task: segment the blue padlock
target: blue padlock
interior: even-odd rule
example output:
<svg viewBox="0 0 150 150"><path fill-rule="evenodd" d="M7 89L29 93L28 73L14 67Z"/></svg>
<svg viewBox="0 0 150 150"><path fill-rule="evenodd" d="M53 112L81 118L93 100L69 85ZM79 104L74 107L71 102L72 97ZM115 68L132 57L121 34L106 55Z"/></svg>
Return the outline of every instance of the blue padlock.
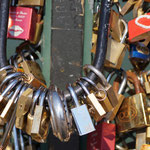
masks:
<svg viewBox="0 0 150 150"><path fill-rule="evenodd" d="M146 47L143 43L137 42L139 43L133 44L130 45L130 49L129 58L131 63L135 69L137 71L141 71L145 69L149 63L150 57L150 48Z"/></svg>
<svg viewBox="0 0 150 150"><path fill-rule="evenodd" d="M130 50L129 57L130 59L135 58L141 59L142 60L149 61L150 57L150 49L144 45L145 44L138 42L140 43L132 44L130 46Z"/></svg>

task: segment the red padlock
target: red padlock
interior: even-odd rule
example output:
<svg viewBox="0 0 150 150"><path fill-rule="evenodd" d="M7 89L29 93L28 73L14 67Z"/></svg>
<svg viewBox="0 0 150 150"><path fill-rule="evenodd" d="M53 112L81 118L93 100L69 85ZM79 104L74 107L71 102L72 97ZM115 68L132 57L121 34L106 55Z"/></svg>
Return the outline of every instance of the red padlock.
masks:
<svg viewBox="0 0 150 150"><path fill-rule="evenodd" d="M96 126L96 131L92 132L93 133L88 134L87 139L87 150L114 150L115 148L115 140L116 132L116 128L115 124L108 123L104 122L100 123Z"/></svg>
<svg viewBox="0 0 150 150"><path fill-rule="evenodd" d="M142 15L128 22L129 40L131 42L135 42L146 39L150 37L150 13L146 13L148 14Z"/></svg>
<svg viewBox="0 0 150 150"><path fill-rule="evenodd" d="M37 19L37 13L35 9L34 8L22 7L10 7L9 13L9 17L8 30L7 37L10 38L20 39L27 40L33 40L34 38L36 25Z"/></svg>

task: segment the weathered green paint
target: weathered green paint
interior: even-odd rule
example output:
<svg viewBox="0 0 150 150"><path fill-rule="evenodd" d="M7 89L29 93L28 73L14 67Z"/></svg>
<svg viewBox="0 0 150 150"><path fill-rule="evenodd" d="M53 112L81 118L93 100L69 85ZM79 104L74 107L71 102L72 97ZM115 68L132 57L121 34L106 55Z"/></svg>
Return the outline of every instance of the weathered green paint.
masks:
<svg viewBox="0 0 150 150"><path fill-rule="evenodd" d="M87 64L91 64L91 56L92 40L92 35L93 19L93 0L85 0L84 3L85 3L84 6L85 6L84 9L85 10L84 15L84 39L83 54L83 65Z"/></svg>
<svg viewBox="0 0 150 150"><path fill-rule="evenodd" d="M43 30L42 43L42 52L41 52L43 59L42 65L42 69L47 85L48 87L50 83L50 71L51 59L50 61L51 57L51 7L52 7L51 5L52 1L50 0L46 0L45 5L45 9L44 24Z"/></svg>

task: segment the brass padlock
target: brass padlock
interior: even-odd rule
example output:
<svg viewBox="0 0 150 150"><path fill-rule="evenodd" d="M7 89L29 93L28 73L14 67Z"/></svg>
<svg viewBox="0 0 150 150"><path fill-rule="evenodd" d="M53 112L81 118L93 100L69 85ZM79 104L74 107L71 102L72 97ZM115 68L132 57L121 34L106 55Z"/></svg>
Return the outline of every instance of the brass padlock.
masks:
<svg viewBox="0 0 150 150"><path fill-rule="evenodd" d="M118 99L114 91L113 92L113 87L109 84L103 74L97 69L93 66L91 65L85 65L83 68L85 72L86 75L87 73L88 68L90 70L98 76L100 80L100 82L104 89L106 90L108 98L109 98L109 102L110 101L112 106L115 107L118 103Z"/></svg>
<svg viewBox="0 0 150 150"><path fill-rule="evenodd" d="M133 12L133 18L139 17L140 16L144 14L143 7L143 5L144 1L142 0L138 0L136 4L134 5Z"/></svg>
<svg viewBox="0 0 150 150"><path fill-rule="evenodd" d="M18 6L44 6L44 1L46 0L18 0Z"/></svg>
<svg viewBox="0 0 150 150"><path fill-rule="evenodd" d="M93 86L96 90L97 91L93 91L93 89L89 92L94 94L96 95L94 95L97 100L98 100L100 104L100 106L101 104L104 109L106 113L112 110L113 106L112 107L111 103L108 98L106 90L104 89L100 83L99 83L96 85L93 81L86 77L82 77L80 78L84 80Z"/></svg>
<svg viewBox="0 0 150 150"><path fill-rule="evenodd" d="M91 115L97 123L99 121L106 115L106 112L102 106L99 102L94 93L90 93L88 90L81 81L76 83L79 84L86 94L87 96L86 95L86 100L87 104L91 110L90 115L91 113Z"/></svg>
<svg viewBox="0 0 150 150"><path fill-rule="evenodd" d="M112 109L113 110L109 112L106 117L106 120L113 121L116 116L117 113L125 97L124 96L123 94L122 96L123 91L125 88L127 81L126 72L123 70L122 69L122 74L123 78L122 83L120 77L116 77L116 78L113 83L113 88L116 93L118 97L118 104ZM119 89L119 85L120 83L120 87Z"/></svg>
<svg viewBox="0 0 150 150"><path fill-rule="evenodd" d="M27 82L33 86L39 88L41 86L42 86L46 87L45 82L43 75L41 71L41 69L39 65L39 64L34 61L30 60L26 60L22 54L22 57L23 61L18 65L21 67L22 67L25 73L26 75L27 73L28 78Z"/></svg>
<svg viewBox="0 0 150 150"><path fill-rule="evenodd" d="M34 37L33 41L30 41L30 43L35 44L37 44L40 40L42 32L43 26L44 21L42 20L41 19L41 14L37 14L39 15L36 17L40 19L37 19L36 28Z"/></svg>
<svg viewBox="0 0 150 150"><path fill-rule="evenodd" d="M32 103L33 91L33 89L29 88L27 88L22 94L19 99L17 105L16 115L16 119L15 124L16 128L23 129L24 129L24 128L26 124L27 114Z"/></svg>
<svg viewBox="0 0 150 150"><path fill-rule="evenodd" d="M128 0L124 6L122 7L121 12L120 12L122 16L123 16L128 13L137 2L139 0Z"/></svg>
<svg viewBox="0 0 150 150"><path fill-rule="evenodd" d="M147 127L149 123L149 117L147 111L147 99L145 93L141 93L140 84L140 82L137 77L135 73L133 72L127 71L127 79L130 80L128 79L132 80L135 88L135 92L136 94L132 96L125 98L125 99L122 104L117 115L116 119L116 123L118 131L119 132L125 132L140 128Z"/></svg>
<svg viewBox="0 0 150 150"><path fill-rule="evenodd" d="M31 135L32 126L33 122L34 113L35 107L40 95L41 91L41 89L39 89L34 93L32 107L31 105L30 110L27 116L27 123L25 127L25 130L28 135Z"/></svg>
<svg viewBox="0 0 150 150"><path fill-rule="evenodd" d="M36 105L34 114L32 127L31 131L31 135L32 139L33 139L38 142L41 143L47 142L46 141L46 139L48 135L49 127L50 120L49 115L50 117L48 110L47 111L45 107L44 109L44 104L47 93L47 90L44 90L41 94L39 98L39 103L40 104Z"/></svg>
<svg viewBox="0 0 150 150"><path fill-rule="evenodd" d="M150 94L150 83L148 78L149 74L149 72L143 72L142 74L144 85L144 89L145 87L146 94Z"/></svg>
<svg viewBox="0 0 150 150"><path fill-rule="evenodd" d="M128 45L124 44L128 31L127 23L122 19L119 19L118 24L119 24L118 27L121 28L121 24L125 25L124 26L123 36L122 34L119 35L120 39L120 42L118 42L110 38L108 38L108 43L106 57L104 66L106 67L120 69L121 65L122 65L123 59L124 58L127 47L127 46Z"/></svg>

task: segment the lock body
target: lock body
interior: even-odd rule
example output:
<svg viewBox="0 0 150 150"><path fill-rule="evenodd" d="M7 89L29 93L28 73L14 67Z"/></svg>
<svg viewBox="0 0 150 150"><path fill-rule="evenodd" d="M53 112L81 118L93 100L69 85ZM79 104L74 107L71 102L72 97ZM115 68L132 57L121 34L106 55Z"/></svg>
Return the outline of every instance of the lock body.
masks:
<svg viewBox="0 0 150 150"><path fill-rule="evenodd" d="M108 44L106 56L105 62L104 66L106 67L120 69L121 66L125 55L126 49L126 45L118 42L110 38L108 40Z"/></svg>
<svg viewBox="0 0 150 150"><path fill-rule="evenodd" d="M44 6L44 0L19 0L18 2L18 6L42 6L40 7Z"/></svg>
<svg viewBox="0 0 150 150"><path fill-rule="evenodd" d="M39 64L33 61L24 61L20 63L19 66L22 67L24 72L28 75L29 79L27 82L36 87L38 87L42 86L46 87L44 78L42 73L41 70L40 66L38 65Z"/></svg>
<svg viewBox="0 0 150 150"><path fill-rule="evenodd" d="M90 107L91 105L93 109L92 110L91 114L95 121L97 122L101 120L104 116L106 113L106 112L102 106L99 102L97 98L95 97L94 93L92 93L88 95L87 98L87 103L88 103Z"/></svg>
<svg viewBox="0 0 150 150"><path fill-rule="evenodd" d="M19 39L28 40L32 40L34 39L36 24L37 19L37 15L36 10L32 8L22 7L10 7L9 14L8 32L7 36L8 38Z"/></svg>
<svg viewBox="0 0 150 150"><path fill-rule="evenodd" d="M129 39L130 42L135 42L146 39L150 36L150 29L149 27L150 23L150 19L147 19L147 16L148 16L150 16L150 13L145 14L148 15L146 16L144 15L143 14L141 18L141 16L134 19L128 22Z"/></svg>
<svg viewBox="0 0 150 150"><path fill-rule="evenodd" d="M92 121L90 117L90 115L87 108L85 104L83 105L82 105L79 107L72 108L71 110L74 120L76 124L76 126L79 132L80 137L81 136L94 131L95 129L93 125Z"/></svg>
<svg viewBox="0 0 150 150"><path fill-rule="evenodd" d="M32 103L33 90L29 88L27 90L23 92L23 93L20 97L17 104L16 117L15 125L17 127L15 128L24 129L25 125L27 121L27 112L28 112L30 107Z"/></svg>
<svg viewBox="0 0 150 150"><path fill-rule="evenodd" d="M46 142L47 134L48 136L49 124L49 120L50 120L48 111L43 108L45 107L37 105L36 106L34 114L32 127L31 131L31 135L34 140L38 142L42 143Z"/></svg>
<svg viewBox="0 0 150 150"><path fill-rule="evenodd" d="M96 131L92 132L93 133L88 134L87 139L87 150L94 150L98 149L101 150L105 149L114 150L115 148L115 140L116 132L116 128L115 124L109 124L105 122L101 122L103 123L99 123L96 127Z"/></svg>
<svg viewBox="0 0 150 150"><path fill-rule="evenodd" d="M116 118L116 122L117 128L119 132L125 132L130 131L136 129L142 128L148 126L149 122L149 118L147 111L147 99L145 94L140 93L133 96L126 98L125 99L122 104L120 108Z"/></svg>

